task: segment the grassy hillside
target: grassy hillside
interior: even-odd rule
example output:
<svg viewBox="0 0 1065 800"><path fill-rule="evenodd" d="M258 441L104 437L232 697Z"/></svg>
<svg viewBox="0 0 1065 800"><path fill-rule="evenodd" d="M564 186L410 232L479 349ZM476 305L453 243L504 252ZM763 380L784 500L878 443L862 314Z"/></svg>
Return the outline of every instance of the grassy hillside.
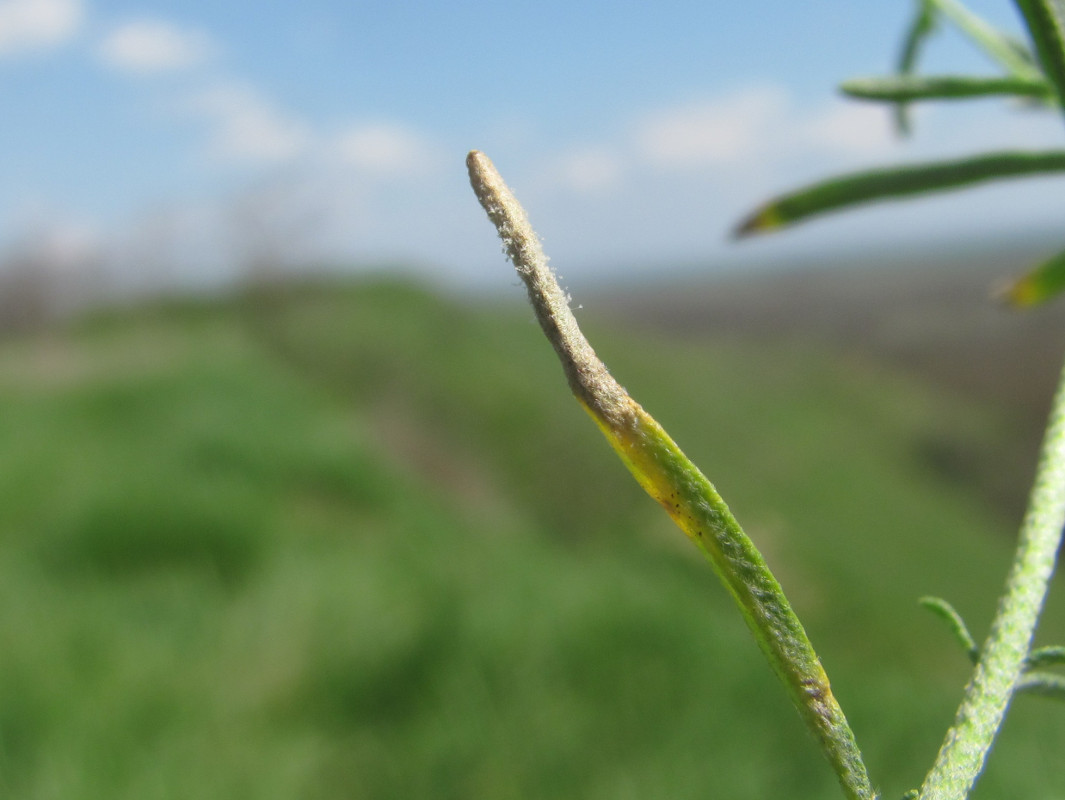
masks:
<svg viewBox="0 0 1065 800"><path fill-rule="evenodd" d="M467 308L404 284L369 282L271 290L223 302L173 303L102 315L0 345L0 785L11 798L475 798L832 797L838 789L706 564L634 484L565 390L560 370L524 307ZM957 470L943 469L942 453L991 458L1014 434L995 407L963 401L824 345L701 341L628 334L594 321L587 331L608 365L714 480L777 571L820 651L886 798L916 785L932 757L968 674L964 658L914 600L927 592L949 597L982 635L1001 584L1015 525ZM978 798L1044 797L1061 793L1065 721L1060 703L1020 698ZM1042 631L1046 641L1065 641L1061 591Z"/></svg>

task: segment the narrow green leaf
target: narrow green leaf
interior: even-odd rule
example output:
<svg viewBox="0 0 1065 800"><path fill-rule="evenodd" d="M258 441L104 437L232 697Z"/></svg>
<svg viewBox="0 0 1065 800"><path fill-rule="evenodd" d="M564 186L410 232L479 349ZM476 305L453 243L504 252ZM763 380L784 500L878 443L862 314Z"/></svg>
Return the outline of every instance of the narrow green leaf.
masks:
<svg viewBox="0 0 1065 800"><path fill-rule="evenodd" d="M928 0L918 0L917 10L904 38L897 66L897 72L900 77L909 76L915 71L919 55L927 39L936 31L937 25L936 7ZM895 120L897 132L904 136L910 133L910 122L907 104L900 102L895 106Z"/></svg>
<svg viewBox="0 0 1065 800"><path fill-rule="evenodd" d="M1024 18L1040 64L1050 82L1054 85L1060 102L1065 102L1065 4L1060 0L1015 0L1016 5Z"/></svg>
<svg viewBox="0 0 1065 800"><path fill-rule="evenodd" d="M734 231L736 237L771 231L813 216L860 204L924 193L954 189L990 180L1065 171L1065 151L1031 152L1014 151L990 154L952 161L895 167L853 173L811 185L769 201L741 221Z"/></svg>
<svg viewBox="0 0 1065 800"><path fill-rule="evenodd" d="M1029 76L1036 74L1031 57L1016 40L1000 31L972 12L957 0L928 0L936 6L943 16L948 18L983 51L1012 75Z"/></svg>
<svg viewBox="0 0 1065 800"><path fill-rule="evenodd" d="M937 6L929 0L919 0L916 4L917 8L905 35L897 64L897 72L901 75L911 74L916 69L917 61L924 44L930 36L936 32L937 26Z"/></svg>
<svg viewBox="0 0 1065 800"><path fill-rule="evenodd" d="M848 798L852 800L874 800L874 793L852 731L830 687L829 680L797 616L753 542L748 538L715 488L646 411L615 381L583 335L525 213L486 155L473 150L467 157L471 185L502 240L506 252L523 281L541 328L559 356L571 390L644 490L659 503L706 557L734 600L748 626L809 730L814 734Z"/></svg>
<svg viewBox="0 0 1065 800"><path fill-rule="evenodd" d="M861 99L899 103L917 100L941 100L962 99L1004 95L1045 100L1055 98L1054 88L1041 77L1006 76L1002 77L940 76L907 76L854 79L841 83L840 90L848 96Z"/></svg>
<svg viewBox="0 0 1065 800"><path fill-rule="evenodd" d="M979 657L979 649L969 631L963 619L950 603L939 597L926 596L919 599L919 604L945 621L954 637L961 646L971 661L975 664Z"/></svg>
<svg viewBox="0 0 1065 800"><path fill-rule="evenodd" d="M1039 72L1040 68L1032 51L1026 42L1021 39L1004 32L999 31L1001 36L1006 45L1012 48L1015 54L1017 59L1030 67L1033 72Z"/></svg>
<svg viewBox="0 0 1065 800"><path fill-rule="evenodd" d="M1035 649L1030 653L1026 661L1026 668L1030 670L1048 666L1065 665L1065 646L1048 646Z"/></svg>
<svg viewBox="0 0 1065 800"><path fill-rule="evenodd" d="M1019 693L1034 694L1065 701L1065 675L1043 672L1030 672L1023 675L1016 685L1015 691Z"/></svg>
<svg viewBox="0 0 1065 800"><path fill-rule="evenodd" d="M1043 262L1006 288L1002 294L1007 303L1016 307L1029 307L1043 303L1065 290L1065 250Z"/></svg>

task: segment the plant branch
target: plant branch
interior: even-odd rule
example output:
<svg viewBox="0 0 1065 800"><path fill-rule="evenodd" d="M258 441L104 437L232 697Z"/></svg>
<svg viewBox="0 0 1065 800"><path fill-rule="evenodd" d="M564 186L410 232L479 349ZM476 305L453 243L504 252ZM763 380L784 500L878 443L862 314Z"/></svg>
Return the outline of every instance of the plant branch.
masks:
<svg viewBox="0 0 1065 800"><path fill-rule="evenodd" d="M846 796L852 800L874 800L874 793L853 734L833 693L826 675L801 624L758 550L746 535L715 488L685 456L658 423L638 405L610 375L581 332L522 207L484 154L473 150L467 159L472 187L504 243L505 251L523 280L540 325L561 360L571 388L643 488L658 501L707 557L737 604L747 624L836 773Z"/></svg>
<svg viewBox="0 0 1065 800"><path fill-rule="evenodd" d="M1025 666L1031 643L1052 575L1065 521L1065 376L1063 372L1048 424L1036 478L1021 531L1017 550L991 630L955 718L933 767L920 790L920 800L963 800L969 793L981 771Z"/></svg>

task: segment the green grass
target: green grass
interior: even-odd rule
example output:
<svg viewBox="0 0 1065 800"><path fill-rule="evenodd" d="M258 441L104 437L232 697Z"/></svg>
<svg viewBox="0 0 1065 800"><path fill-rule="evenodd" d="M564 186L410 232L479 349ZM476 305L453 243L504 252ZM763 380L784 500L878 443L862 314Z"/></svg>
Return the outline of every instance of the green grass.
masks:
<svg viewBox="0 0 1065 800"><path fill-rule="evenodd" d="M470 309L399 283L299 287L217 303L175 303L107 314L0 346L0 794L18 799L161 798L825 798L839 790L708 567L629 477L566 391L560 370L525 308ZM586 331L616 375L715 481L779 575L821 653L886 798L916 785L930 762L967 676L967 661L916 598L933 592L953 601L981 637L1004 576L1016 521L1003 519L935 452L991 457L1011 430L989 412L823 348L640 340L591 320ZM1065 720L1060 704L1020 697L977 798L1050 797L1061 791ZM1043 630L1046 642L1065 640L1060 591Z"/></svg>

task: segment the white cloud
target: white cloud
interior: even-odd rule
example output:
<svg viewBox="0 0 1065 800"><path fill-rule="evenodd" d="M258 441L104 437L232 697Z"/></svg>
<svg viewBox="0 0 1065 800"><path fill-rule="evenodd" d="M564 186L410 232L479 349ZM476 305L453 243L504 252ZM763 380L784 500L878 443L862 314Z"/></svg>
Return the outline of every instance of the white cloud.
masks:
<svg viewBox="0 0 1065 800"><path fill-rule="evenodd" d="M0 56L17 54L60 46L74 37L80 28L84 15L84 11L81 0L3 0L0 4Z"/></svg>
<svg viewBox="0 0 1065 800"><path fill-rule="evenodd" d="M787 97L783 91L775 88L752 88L722 99L660 111L644 119L637 129L636 142L640 154L651 163L664 167L677 168L713 166L748 159L764 151L787 111Z"/></svg>
<svg viewBox="0 0 1065 800"><path fill-rule="evenodd" d="M554 172L561 184L580 193L598 193L615 188L620 182L623 170L621 160L608 149L600 147L589 147L568 153L559 158Z"/></svg>
<svg viewBox="0 0 1065 800"><path fill-rule="evenodd" d="M210 151L213 156L226 160L272 162L288 160L305 152L311 142L311 132L304 123L288 115L251 87L237 83L222 83L193 97L188 106L193 113L206 117L212 126Z"/></svg>
<svg viewBox="0 0 1065 800"><path fill-rule="evenodd" d="M372 172L390 174L411 174L423 171L433 161L431 147L420 135L405 127L394 123L373 123L352 128L337 137L334 146L335 154L346 164Z"/></svg>
<svg viewBox="0 0 1065 800"><path fill-rule="evenodd" d="M60 221L47 231L41 242L42 253L46 258L48 263L58 269L66 271L77 270L92 262L98 257L102 244L102 237L96 227L87 223L71 221Z"/></svg>
<svg viewBox="0 0 1065 800"><path fill-rule="evenodd" d="M53 273L75 272L91 265L98 259L103 243L102 233L92 224L54 215L43 216L22 228L5 249L2 257L8 261L19 261Z"/></svg>
<svg viewBox="0 0 1065 800"><path fill-rule="evenodd" d="M151 73L187 69L204 63L211 57L214 47L209 37L201 32L182 28L172 23L158 20L142 20L124 23L113 30L101 41L98 51L99 56L106 65L119 70L136 73Z"/></svg>
<svg viewBox="0 0 1065 800"><path fill-rule="evenodd" d="M821 110L814 116L799 122L797 139L807 146L845 155L876 156L886 153L896 142L886 109L882 106L837 101Z"/></svg>
<svg viewBox="0 0 1065 800"><path fill-rule="evenodd" d="M814 108L798 106L781 88L759 87L739 91L723 98L659 111L644 118L636 129L635 146L637 154L650 164L669 169L691 169L728 166L762 171L782 162L813 156L834 161L856 157L871 158L888 154L897 143L885 109L881 107L835 100Z"/></svg>

